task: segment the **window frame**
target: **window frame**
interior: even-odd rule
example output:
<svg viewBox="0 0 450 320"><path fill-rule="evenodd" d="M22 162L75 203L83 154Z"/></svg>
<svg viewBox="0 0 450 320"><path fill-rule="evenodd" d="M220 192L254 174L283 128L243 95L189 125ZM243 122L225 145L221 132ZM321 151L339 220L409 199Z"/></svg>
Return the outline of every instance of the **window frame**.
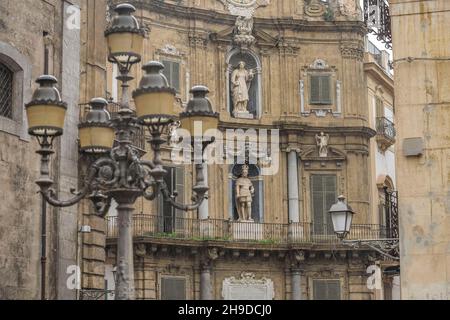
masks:
<svg viewBox="0 0 450 320"><path fill-rule="evenodd" d="M162 55L161 59L161 63L166 67L163 71L164 74L164 70L168 70L164 62L167 62L171 64L169 73L171 76L167 79L169 83L169 85L175 89L177 95L181 95L182 81L181 73L182 64L180 60L166 57ZM178 66L178 88L174 86L173 85L172 74L173 68L173 64L177 64Z"/></svg>
<svg viewBox="0 0 450 320"><path fill-rule="evenodd" d="M32 93L31 86L32 66L28 58L19 52L18 50L7 43L0 41L0 62L6 66L13 74L13 85L12 108L12 119L0 116L0 131L9 134L19 137L22 141L31 141L27 131L27 120L24 105L25 101L30 101Z"/></svg>
<svg viewBox="0 0 450 320"><path fill-rule="evenodd" d="M179 279L184 280L185 284L185 292L184 294L185 300L189 300L189 278L188 276L178 275L164 274L160 274L158 278L158 299L161 301L177 301L175 300L162 300L162 284L164 279L169 279L174 280L172 279L181 280Z"/></svg>
<svg viewBox="0 0 450 320"><path fill-rule="evenodd" d="M10 79L10 99L9 97L10 103L10 116L8 116L1 114L0 115L1 118L4 118L12 120L14 119L14 74L15 74L13 70L11 70L9 66L0 60L0 67L5 69L8 74L9 72L8 76L12 79Z"/></svg>
<svg viewBox="0 0 450 320"><path fill-rule="evenodd" d="M312 106L332 106L334 105L333 86L332 74L327 72L323 73L315 72L316 73L311 73L308 75L309 89L309 105ZM317 101L313 100L313 79L314 77L319 78L319 100ZM321 79L325 78L325 76L328 80L328 100L323 99L322 95L323 93L321 89L322 87L322 83Z"/></svg>
<svg viewBox="0 0 450 320"><path fill-rule="evenodd" d="M334 281L332 282L337 282L339 286L339 300L334 300L334 301L338 301L344 300L343 297L342 279L340 278L315 278L311 279L311 298L309 299L316 301L333 301L329 299L315 299L315 283L320 281L321 282L329 282ZM328 296L328 292L327 290L327 294Z"/></svg>
<svg viewBox="0 0 450 320"><path fill-rule="evenodd" d="M311 214L310 216L312 227L313 234L316 236L334 236L334 233L332 229L332 224L331 217L326 213L330 208L322 208L326 210L323 213L322 218L325 218L322 227L324 227L323 232L325 229L325 225L327 232L323 233L316 232L315 214L314 199L315 192L313 188L314 177L335 177L335 189L334 194L336 199L337 199L339 188L339 175L336 173L326 172L328 173L311 173L309 179L309 184L310 210ZM326 194L322 200L326 199ZM335 199L330 206L334 203Z"/></svg>

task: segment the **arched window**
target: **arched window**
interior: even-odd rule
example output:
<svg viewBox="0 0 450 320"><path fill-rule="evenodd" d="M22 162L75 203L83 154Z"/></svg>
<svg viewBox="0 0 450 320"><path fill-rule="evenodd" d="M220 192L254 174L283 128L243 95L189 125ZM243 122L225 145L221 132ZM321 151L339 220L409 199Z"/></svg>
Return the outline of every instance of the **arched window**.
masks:
<svg viewBox="0 0 450 320"><path fill-rule="evenodd" d="M255 165L249 165L249 171L248 178L252 181L255 192L252 203L252 209L251 218L257 223L264 223L264 199L263 178L260 173L260 168ZM239 219L237 208L236 195L235 190L236 180L241 176L242 170L242 165L237 164L231 167L230 172L230 197L231 201L230 206L230 218L235 221Z"/></svg>
<svg viewBox="0 0 450 320"><path fill-rule="evenodd" d="M254 119L260 118L262 113L262 94L261 87L262 89L261 74L261 65L260 60L257 55L250 51L241 51L236 49L230 52L227 60L228 68L227 72L228 84L227 88L228 90L228 110L232 116L236 117L235 108L235 100L236 98L233 93L233 72L239 68L241 62L245 63L245 69L248 73L252 73L252 76L248 78L248 82L246 84L248 92L248 100L247 109Z"/></svg>
<svg viewBox="0 0 450 320"><path fill-rule="evenodd" d="M14 73L4 64L0 62L0 116L11 119L13 118L13 83Z"/></svg>

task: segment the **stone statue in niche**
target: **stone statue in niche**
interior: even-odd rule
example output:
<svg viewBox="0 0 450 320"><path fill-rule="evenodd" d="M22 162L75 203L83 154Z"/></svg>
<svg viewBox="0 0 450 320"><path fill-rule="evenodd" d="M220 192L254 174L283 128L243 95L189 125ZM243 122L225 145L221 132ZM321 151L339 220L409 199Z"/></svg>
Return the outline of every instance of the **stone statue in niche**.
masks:
<svg viewBox="0 0 450 320"><path fill-rule="evenodd" d="M316 139L317 145L319 148L319 157L325 158L328 157L328 148L329 138L330 138L328 134L326 136L322 131L320 135L316 135Z"/></svg>
<svg viewBox="0 0 450 320"><path fill-rule="evenodd" d="M255 189L252 182L248 177L249 171L249 166L245 165L242 168L241 177L237 179L235 187L236 205L239 217L239 222L254 222L251 216L252 210L252 206L253 198L255 194Z"/></svg>
<svg viewBox="0 0 450 320"><path fill-rule="evenodd" d="M242 118L253 119L253 115L249 112L248 108L249 98L249 92L251 85L251 83L254 78L255 74L255 70L247 70L245 62L241 61L238 66L233 72L231 76L232 92L233 103L234 109L233 108L235 118Z"/></svg>

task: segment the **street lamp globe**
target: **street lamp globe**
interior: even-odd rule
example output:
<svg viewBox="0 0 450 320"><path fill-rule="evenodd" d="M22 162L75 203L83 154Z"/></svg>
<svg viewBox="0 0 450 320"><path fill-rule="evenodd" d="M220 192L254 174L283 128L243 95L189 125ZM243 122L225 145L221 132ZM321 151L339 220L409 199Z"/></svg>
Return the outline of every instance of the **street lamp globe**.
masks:
<svg viewBox="0 0 450 320"><path fill-rule="evenodd" d="M80 147L80 151L87 154L105 154L111 151L114 143L115 132L110 122L111 118L109 113L106 109L108 102L102 98L93 98L90 103L91 110L87 114L85 119L79 126Z"/></svg>
<svg viewBox="0 0 450 320"><path fill-rule="evenodd" d="M212 105L210 101L207 97L209 90L206 86L199 85L192 88L190 92L192 93L193 97L189 102L185 111L180 114L181 126L180 127L190 132L191 137L198 138L205 137L208 130L217 129L219 122L219 114L213 111Z"/></svg>
<svg viewBox="0 0 450 320"><path fill-rule="evenodd" d="M116 5L114 11L118 14L112 18L112 20L105 32L109 51L109 61L114 63L127 64L125 65L139 63L141 60L141 55L143 48L144 30L140 28L139 23L136 18L132 14L137 10L134 6L127 3Z"/></svg>
<svg viewBox="0 0 450 320"><path fill-rule="evenodd" d="M150 61L141 68L145 71L145 73L141 80L138 88L133 93L133 98L135 103L138 120L141 125L149 126L156 125L166 125L177 119L178 115L175 109L176 90L170 86L167 79L162 73L164 66L163 64L157 61Z"/></svg>
<svg viewBox="0 0 450 320"><path fill-rule="evenodd" d="M39 77L36 81L40 86L35 91L32 98L32 101L26 104L26 111L28 120L29 134L38 137L54 137L62 135L63 133L67 104L62 101L59 91L55 86L58 81L54 76L48 75L44 75Z"/></svg>
<svg viewBox="0 0 450 320"><path fill-rule="evenodd" d="M347 205L345 201L345 197L341 195L338 199L337 203L333 204L329 211L333 225L334 231L340 239L343 239L349 234L351 226L354 213L351 207Z"/></svg>

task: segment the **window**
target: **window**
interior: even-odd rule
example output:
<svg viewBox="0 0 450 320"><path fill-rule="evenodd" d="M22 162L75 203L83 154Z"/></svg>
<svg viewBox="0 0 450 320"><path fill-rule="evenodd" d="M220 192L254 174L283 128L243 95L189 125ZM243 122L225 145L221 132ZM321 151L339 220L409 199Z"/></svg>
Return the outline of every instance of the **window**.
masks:
<svg viewBox="0 0 450 320"><path fill-rule="evenodd" d="M313 280L313 300L341 300L341 293L340 280L325 280L319 279L321 280Z"/></svg>
<svg viewBox="0 0 450 320"><path fill-rule="evenodd" d="M11 119L13 118L13 99L12 101L13 93L13 81L14 75L12 71L4 64L0 63L0 116Z"/></svg>
<svg viewBox="0 0 450 320"><path fill-rule="evenodd" d="M375 98L376 104L376 117L379 118L384 117L385 115L384 108L384 104L382 99L378 97Z"/></svg>
<svg viewBox="0 0 450 320"><path fill-rule="evenodd" d="M178 219L183 217L184 212L175 208L168 203L163 200L162 196L160 196L159 205L159 209L158 211L161 217L160 224L160 232L170 233L175 232L176 228L181 228L182 220ZM168 187L169 192L172 194L176 191L177 195L176 201L179 202L184 203L184 168L169 167L164 168L168 173L164 178L165 183Z"/></svg>
<svg viewBox="0 0 450 320"><path fill-rule="evenodd" d="M170 86L174 88L179 94L180 90L180 64L177 62L165 60L161 61L163 62L165 69L164 67L163 74L165 75L169 82Z"/></svg>
<svg viewBox="0 0 450 320"><path fill-rule="evenodd" d="M334 235L331 218L328 212L332 205L336 202L337 196L337 180L336 175L312 175L311 178L312 215L314 227L314 234L323 235Z"/></svg>
<svg viewBox="0 0 450 320"><path fill-rule="evenodd" d="M160 296L161 300L186 300L186 279L177 277L161 277L161 285Z"/></svg>
<svg viewBox="0 0 450 320"><path fill-rule="evenodd" d="M310 104L324 105L328 105L332 104L331 97L331 75L310 75Z"/></svg>

